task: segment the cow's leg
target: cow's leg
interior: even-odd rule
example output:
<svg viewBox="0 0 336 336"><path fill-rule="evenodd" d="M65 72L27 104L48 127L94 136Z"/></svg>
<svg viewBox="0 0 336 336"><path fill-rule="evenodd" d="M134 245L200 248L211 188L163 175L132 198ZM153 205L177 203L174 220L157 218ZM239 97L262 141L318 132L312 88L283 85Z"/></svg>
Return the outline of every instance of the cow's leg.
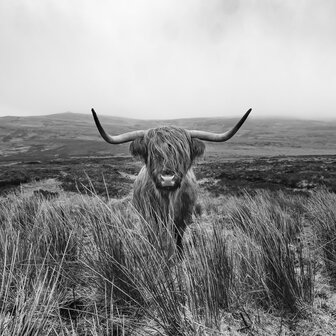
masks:
<svg viewBox="0 0 336 336"><path fill-rule="evenodd" d="M186 227L186 225L184 221L177 221L179 222L175 222L175 238L177 250L179 255L181 256L183 253L183 246L182 241L183 237Z"/></svg>
<svg viewBox="0 0 336 336"><path fill-rule="evenodd" d="M174 222L175 226L175 239L178 252L179 255L182 255L183 251L183 246L182 242L185 230L188 224L189 225L192 221L192 213L190 208L185 212L183 217L175 220Z"/></svg>
<svg viewBox="0 0 336 336"><path fill-rule="evenodd" d="M192 215L195 202L195 198L194 198L192 193L186 192L182 193L179 201L177 204L177 208L176 210L174 224L175 222L175 236L177 249L180 256L182 255L183 251L183 246L182 242L184 233L186 228L192 221Z"/></svg>

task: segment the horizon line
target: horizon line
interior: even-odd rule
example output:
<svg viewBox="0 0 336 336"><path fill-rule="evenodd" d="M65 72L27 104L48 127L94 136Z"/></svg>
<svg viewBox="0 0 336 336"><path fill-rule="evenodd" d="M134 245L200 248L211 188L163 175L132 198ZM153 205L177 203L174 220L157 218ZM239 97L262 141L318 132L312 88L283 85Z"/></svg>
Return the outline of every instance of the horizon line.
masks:
<svg viewBox="0 0 336 336"><path fill-rule="evenodd" d="M152 121L160 121L183 120L208 119L228 119L239 118L240 115L220 116L204 116L190 117L174 118L176 117L168 118L159 118L155 119L151 118L143 118L127 117L116 115L112 115L101 113L99 113L100 116L107 117L125 119L131 120ZM278 114L270 116L261 115L253 115L253 109L249 119L267 120L286 120L309 121L336 122L336 117L321 117L316 119L311 117L307 118L296 116L282 116ZM0 116L0 118L21 118L44 117L62 115L71 115L92 116L91 113L87 113L75 112L68 111L66 112L52 113L48 114L28 115L10 115Z"/></svg>

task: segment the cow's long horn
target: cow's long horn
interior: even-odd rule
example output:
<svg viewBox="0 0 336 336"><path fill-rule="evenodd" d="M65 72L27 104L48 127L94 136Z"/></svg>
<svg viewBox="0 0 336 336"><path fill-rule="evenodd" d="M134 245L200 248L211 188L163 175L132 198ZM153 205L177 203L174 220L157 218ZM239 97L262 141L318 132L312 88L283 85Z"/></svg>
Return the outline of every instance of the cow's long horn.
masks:
<svg viewBox="0 0 336 336"><path fill-rule="evenodd" d="M223 142L229 140L239 129L243 124L252 110L251 107L236 125L230 130L226 132L222 133L215 133L203 131L193 130L189 130L189 133L192 138L197 138L201 140L211 141L216 142Z"/></svg>
<svg viewBox="0 0 336 336"><path fill-rule="evenodd" d="M93 108L91 109L95 122L100 134L106 142L113 144L119 144L135 140L135 139L144 135L145 131L141 130L129 132L114 136L107 134L101 125L97 115Z"/></svg>

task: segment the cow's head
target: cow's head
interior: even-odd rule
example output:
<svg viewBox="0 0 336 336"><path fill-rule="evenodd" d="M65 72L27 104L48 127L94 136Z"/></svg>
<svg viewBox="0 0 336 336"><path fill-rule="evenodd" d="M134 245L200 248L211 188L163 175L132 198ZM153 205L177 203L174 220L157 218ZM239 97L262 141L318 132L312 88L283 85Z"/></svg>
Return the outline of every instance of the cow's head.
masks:
<svg viewBox="0 0 336 336"><path fill-rule="evenodd" d="M153 129L130 132L115 136L111 136L104 131L94 110L92 109L93 116L97 127L101 135L107 143L118 144L131 141L130 150L133 156L141 158L146 165L149 174L158 189L162 191L173 191L180 187L183 178L192 165L193 161L204 153L205 145L201 140L220 142L226 141L234 135L245 121L252 109L249 109L235 127L224 133L217 134L208 132L193 130L189 130L173 127L162 127Z"/></svg>
<svg viewBox="0 0 336 336"><path fill-rule="evenodd" d="M146 131L144 135L133 140L130 146L130 150L133 156L141 158L145 162L149 174L158 189L164 191L173 191L180 187L183 178L191 166L195 158L201 156L204 152L205 147L204 143L197 139L191 137L189 133L184 129L173 127L161 127Z"/></svg>

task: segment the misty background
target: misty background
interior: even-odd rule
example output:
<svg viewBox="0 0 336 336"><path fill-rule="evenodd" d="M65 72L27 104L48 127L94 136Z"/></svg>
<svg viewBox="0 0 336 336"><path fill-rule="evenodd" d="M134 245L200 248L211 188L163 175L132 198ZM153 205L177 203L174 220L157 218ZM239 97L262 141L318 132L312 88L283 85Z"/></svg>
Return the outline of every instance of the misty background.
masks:
<svg viewBox="0 0 336 336"><path fill-rule="evenodd" d="M92 106L100 114L137 118L165 119L186 117L241 116L248 108L253 107L253 117L289 117L311 119L334 119L336 107L336 1L330 0L165 0L125 0L121 1L67 0L0 0L0 116L13 115L40 115L66 112L89 113Z"/></svg>

